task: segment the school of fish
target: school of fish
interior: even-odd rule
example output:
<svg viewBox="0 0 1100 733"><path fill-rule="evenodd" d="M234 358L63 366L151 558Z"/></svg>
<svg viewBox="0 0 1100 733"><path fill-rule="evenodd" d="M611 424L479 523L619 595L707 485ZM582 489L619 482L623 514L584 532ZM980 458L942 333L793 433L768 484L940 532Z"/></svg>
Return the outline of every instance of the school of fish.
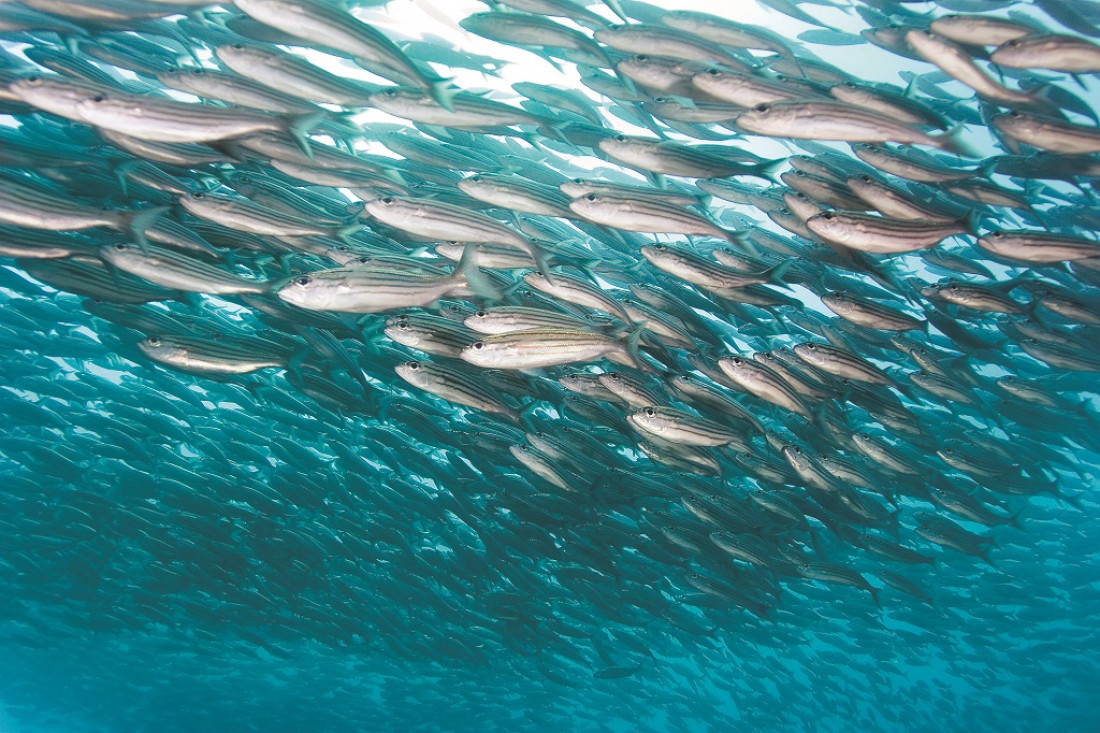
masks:
<svg viewBox="0 0 1100 733"><path fill-rule="evenodd" d="M1100 448L1100 206L1100 3L1095 0L728 0L671 8L633 0L353 1L303 0L6 0L0 3L0 344L0 731L744 730L748 731L1086 731L1100 690L1100 514L1095 479Z"/></svg>

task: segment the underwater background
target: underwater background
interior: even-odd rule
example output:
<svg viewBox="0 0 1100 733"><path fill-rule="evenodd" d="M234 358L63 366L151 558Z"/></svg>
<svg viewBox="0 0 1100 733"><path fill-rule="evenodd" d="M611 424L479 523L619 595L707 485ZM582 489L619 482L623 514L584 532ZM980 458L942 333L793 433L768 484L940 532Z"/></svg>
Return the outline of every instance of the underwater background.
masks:
<svg viewBox="0 0 1100 733"><path fill-rule="evenodd" d="M997 18L1088 43L1100 35L1100 4L1087 0L606 2L383 2L299 4L297 12L348 28L373 27L374 60L317 41L278 0L243 0L238 6L144 0L0 2L0 732L549 730L654 731L1090 731L1100 729L1100 513L1096 487L1100 277L1089 252L1096 230L1096 71L989 63L996 42L959 44L1001 88L1038 92L1024 102L978 94L906 45L905 32L957 13ZM791 98L816 104L847 83L943 123L906 123L920 139L796 136L739 129L729 103L691 81L717 67L789 87ZM821 211L870 211L848 184L865 174L946 215L933 242L890 253L846 246L806 227ZM312 80L349 97L342 103L275 88L268 108L181 88L175 71L203 68L246 79L214 50L239 45L292 56L347 83ZM559 349L542 362L479 364L471 345L499 343L477 315L520 305L551 317L518 351ZM477 212L520 239L467 235L445 207L440 235L371 208L389 197ZM661 222L583 212L559 185L574 179L637 187L614 201L655 201ZM293 302L287 290L361 266L366 292L397 291L384 305ZM1006 133L991 121L1014 110L1071 124L1086 141L1075 153ZM1074 237L1073 254L1004 256L975 241L997 229ZM164 135L183 104L221 110L207 130L250 119L254 130ZM80 116L96 94L162 110L159 123ZM857 155L856 146L881 144L915 165L965 175L909 179ZM668 169L613 152L615 135L674 143ZM734 356L770 364L786 398L731 376ZM873 325L826 305L839 291L887 309ZM696 258L673 272L651 247L729 258L703 278ZM839 349L841 365L798 360L807 341ZM464 21L488 13L536 18L528 30ZM534 342L543 333L597 344L583 355ZM383 111L391 84L413 92L421 107ZM478 99L510 105L477 110L490 122L446 122ZM200 207L204 197L254 205L217 215ZM639 48L604 29L626 23L643 29ZM690 23L692 12L717 16L715 42ZM440 382L418 383L407 364L437 365ZM499 181L508 195L458 185L473 176ZM641 58L655 63L668 86L644 82ZM974 301L951 300L952 282L976 286ZM465 244L444 258L433 248L453 237ZM32 95L39 79L58 85L49 99Z"/></svg>

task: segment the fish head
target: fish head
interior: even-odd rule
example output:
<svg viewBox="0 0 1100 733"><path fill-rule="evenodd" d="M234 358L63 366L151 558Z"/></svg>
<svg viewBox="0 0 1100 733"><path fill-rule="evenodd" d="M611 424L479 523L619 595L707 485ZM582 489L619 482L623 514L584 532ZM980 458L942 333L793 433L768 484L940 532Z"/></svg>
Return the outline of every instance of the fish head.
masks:
<svg viewBox="0 0 1100 733"><path fill-rule="evenodd" d="M77 115L94 125L110 129L129 118L140 116L142 112L142 100L138 98L129 99L121 96L116 96L102 91L79 101L76 105Z"/></svg>
<svg viewBox="0 0 1100 733"><path fill-rule="evenodd" d="M782 453L784 457L794 470L800 473L807 471L810 467L808 456L804 453L800 447L792 445L785 445L782 449Z"/></svg>
<svg viewBox="0 0 1100 733"><path fill-rule="evenodd" d="M607 43L612 42L632 32L629 28L620 24L616 25L610 25L596 30L593 35L596 40L602 43Z"/></svg>
<svg viewBox="0 0 1100 733"><path fill-rule="evenodd" d="M487 182L484 177L480 174L475 173L457 182L458 188L465 193L472 195L476 192L483 190Z"/></svg>
<svg viewBox="0 0 1100 733"><path fill-rule="evenodd" d="M848 240L853 229L834 212L823 212L809 217L805 222L810 231L828 240L842 243Z"/></svg>
<svg viewBox="0 0 1100 733"><path fill-rule="evenodd" d="M590 192L582 195L570 201L569 206L570 210L579 215L585 217L597 216L602 212L606 212L617 210L617 201L608 197L595 193Z"/></svg>
<svg viewBox="0 0 1100 733"><path fill-rule="evenodd" d="M571 198L575 199L592 192L592 184L580 178L575 178L559 184L558 187L560 191Z"/></svg>
<svg viewBox="0 0 1100 733"><path fill-rule="evenodd" d="M116 243L102 246L98 250L99 257L108 263L118 266L130 260L136 255L140 256L142 254L141 249L138 245L129 243Z"/></svg>
<svg viewBox="0 0 1100 733"><path fill-rule="evenodd" d="M148 357L156 361L178 361L187 356L187 350L185 346L168 338L157 336L149 336L137 343L138 347Z"/></svg>
<svg viewBox="0 0 1100 733"><path fill-rule="evenodd" d="M646 406L627 416L628 420L636 427L646 432L659 435L665 432L674 425L674 419L663 412L656 406Z"/></svg>
<svg viewBox="0 0 1100 733"><path fill-rule="evenodd" d="M423 330L416 327L404 316L400 316L388 319L386 325L383 331L387 337L396 342L409 347L417 347L425 333Z"/></svg>
<svg viewBox="0 0 1100 733"><path fill-rule="evenodd" d="M283 301L296 306L313 310L324 310L337 303L342 290L346 289L339 278L327 276L323 273L310 273L294 277L277 289L276 294Z"/></svg>
<svg viewBox="0 0 1100 733"><path fill-rule="evenodd" d="M383 223L393 226L397 226L406 219L410 208L402 198L393 196L386 196L364 203L364 210L372 217Z"/></svg>
<svg viewBox="0 0 1100 733"><path fill-rule="evenodd" d="M179 196L178 201L183 208L190 213L202 218L205 211L207 213L218 210L222 210L231 206L232 202L228 199L208 195L203 192L194 192Z"/></svg>
<svg viewBox="0 0 1100 733"><path fill-rule="evenodd" d="M389 88L369 95L367 99L371 106L399 117L409 110L426 107L438 107L437 103L425 94L407 89Z"/></svg>
<svg viewBox="0 0 1100 733"><path fill-rule="evenodd" d="M484 340L479 340L463 348L460 353L461 359L476 366L493 367L502 362L502 356L508 353L514 349L501 344L491 344Z"/></svg>
<svg viewBox="0 0 1100 733"><path fill-rule="evenodd" d="M399 377L411 384L418 387L423 387L430 384L434 381L429 374L423 363L419 361L408 361L396 366L395 370Z"/></svg>
<svg viewBox="0 0 1100 733"><path fill-rule="evenodd" d="M796 345L793 349L796 356L806 362L815 365L821 363L824 359L824 349L818 344L811 342L806 342Z"/></svg>
<svg viewBox="0 0 1100 733"><path fill-rule="evenodd" d="M67 83L42 75L34 74L18 80L8 86L9 92L26 103L71 119L79 119L78 109L79 103L103 91L98 87L87 86L77 83Z"/></svg>

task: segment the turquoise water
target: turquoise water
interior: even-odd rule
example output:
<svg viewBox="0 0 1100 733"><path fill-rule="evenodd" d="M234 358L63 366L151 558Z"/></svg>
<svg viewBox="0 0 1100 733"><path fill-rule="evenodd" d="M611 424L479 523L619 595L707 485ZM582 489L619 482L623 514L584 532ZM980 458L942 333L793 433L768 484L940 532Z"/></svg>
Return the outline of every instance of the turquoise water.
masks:
<svg viewBox="0 0 1100 733"><path fill-rule="evenodd" d="M54 115L0 93L0 247L38 247L0 261L0 731L410 731L414 730L1091 731L1100 694L1100 520L1096 490L1096 286L1092 262L1046 264L994 257L963 232L928 250L877 256L817 244L767 218L768 190L789 191L766 175L727 177L743 201L706 196L693 176L631 170L581 136L582 119L529 100L524 107L553 121L468 130L411 121L362 105L323 105L311 152L343 150L384 170L377 188L305 183L233 137L206 141L213 161L171 164L124 151L92 123ZM359 4L355 14L402 44L419 65L500 102L520 104L511 84L526 81L583 93L608 131L746 151L772 162L803 154L841 171L867 170L923 202L975 211L966 226L1094 237L1094 176L1065 173L1095 163L1094 154L1055 159L1059 174L1033 178L993 172L1009 153L987 125L996 107L930 64L869 45L859 31L977 10L976 3L621 5L633 22L655 23L674 9L702 10L776 32L808 67L813 58L852 81L886 83L943 116L965 149L962 159L923 145L914 160L976 167L974 178L1026 199L1027 207L974 203L940 183L925 187L865 167L845 142L746 135L724 124L683 125L584 86L593 70L572 51L524 50L465 32L456 23L486 5L395 2ZM362 216L357 203L396 192L484 213L548 249L553 272L574 276L620 304L643 299L631 284L685 300L669 335L643 334L617 312L534 292L519 279L536 268L485 266L497 294L459 292L371 314L292 309L275 293L293 278L342 265L339 239L261 235L189 214L179 203L186 189L226 197L244 174L273 187L246 193L268 213L293 205L316 221L361 222L342 246L366 257L416 256L421 266L454 265L433 255L435 240ZM86 80L85 61L142 99L198 100L163 88L157 65L217 68L214 46L288 40L229 17L234 9L173 7L135 19L154 5L98 3L123 17L91 21L76 4L31 4L31 20L0 3L0 82L51 72ZM487 205L458 191L461 177L492 173L553 185L577 176L698 197L693 211L730 230L753 226L788 238L788 249L743 248L768 266L790 259L784 282L754 286L774 302L751 306L675 277L638 254L654 241L704 254L729 243L707 236L641 231ZM547 368L491 370L400 344L383 332L398 313L462 319L503 304L584 320L618 346L619 362L590 357ZM95 210L160 211L155 220L205 244L174 251L271 289L245 295L159 289L100 260L99 246L133 241L141 227L29 226L3 196L23 185ZM867 359L889 382L872 388L789 359L816 393L806 418L739 388L717 365L720 358L788 348L805 341L827 342ZM615 372L639 381L661 405L704 418L724 447L668 444L627 418L640 410L605 390L578 397L566 375ZM1010 89L1046 84L1043 112L1086 126L1098 92L1094 73L999 69ZM839 319L820 298L843 288L933 324L898 337ZM411 359L443 365L482 385L501 414L430 393L397 377L396 367ZM989 14L1084 38L1100 16L1093 2L989 5ZM274 362L238 375L152 358L148 338L185 339L194 352L235 346ZM1006 312L969 310L921 292L947 276L990 287L1016 304ZM853 462L868 480L832 475L823 489L784 460L783 446ZM396 82L303 42L280 46L338 75L382 86ZM480 157L470 167L390 149L386 134ZM895 448L916 470L900 472L863 451L851 436L864 430ZM735 405L720 409L671 387L674 375L712 382ZM997 383L1005 375L1035 382L1055 403L1030 403ZM937 518L980 538L974 548L928 537ZM938 368L963 397L918 388L910 375ZM499 61L496 76L462 68L455 51L482 57ZM1078 299L1087 315L1065 316L1044 287ZM955 255L985 274L947 269L933 252ZM777 58L760 49L733 53L753 65ZM1034 357L1036 344L1050 344L1063 359ZM1024 167L1041 163L1038 148L1023 146ZM46 246L69 248L63 258L38 258ZM425 275L402 259L404 279ZM903 547L892 560L875 542ZM521 458L542 455L549 472ZM612 23L611 6L589 6Z"/></svg>

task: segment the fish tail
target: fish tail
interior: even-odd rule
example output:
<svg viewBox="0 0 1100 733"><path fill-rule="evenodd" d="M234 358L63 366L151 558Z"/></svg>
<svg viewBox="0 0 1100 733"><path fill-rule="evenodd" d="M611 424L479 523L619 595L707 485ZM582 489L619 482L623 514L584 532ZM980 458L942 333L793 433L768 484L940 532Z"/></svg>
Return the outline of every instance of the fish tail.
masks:
<svg viewBox="0 0 1100 733"><path fill-rule="evenodd" d="M156 207L132 212L125 215L124 219L127 229L134 237L143 252L147 253L148 242L145 233L169 207Z"/></svg>
<svg viewBox="0 0 1100 733"><path fill-rule="evenodd" d="M962 133L965 128L965 124L961 123L956 125L944 133L931 137L935 146L963 157L978 159L984 157L967 142L962 137Z"/></svg>
<svg viewBox="0 0 1100 733"><path fill-rule="evenodd" d="M405 187L408 183L399 170L395 168L386 167L379 173L382 177L400 186Z"/></svg>
<svg viewBox="0 0 1100 733"><path fill-rule="evenodd" d="M748 234L748 230L740 230L728 229L719 226L718 229L721 234L719 236L732 244L743 246L746 238Z"/></svg>
<svg viewBox="0 0 1100 733"><path fill-rule="evenodd" d="M429 96L438 104L449 112L454 112L454 104L453 100L455 96L460 90L454 85L450 79L442 78L429 82L427 89Z"/></svg>
<svg viewBox="0 0 1100 733"><path fill-rule="evenodd" d="M764 271L761 275L766 278L768 283L778 285L786 285L784 278L786 271L795 264L796 258L790 258L777 265Z"/></svg>
<svg viewBox="0 0 1100 733"><path fill-rule="evenodd" d="M545 250L537 245L532 243L530 249L530 254L534 261L538 271L551 285L555 284L550 272L549 257Z"/></svg>
<svg viewBox="0 0 1100 733"><path fill-rule="evenodd" d="M787 158L778 158L773 160L759 164L756 169L759 176L778 184L783 182L778 176L778 172L787 162Z"/></svg>
<svg viewBox="0 0 1100 733"><path fill-rule="evenodd" d="M645 324L641 324L634 328L630 333L627 340L626 348L631 358L641 371L646 372L652 372L653 368L646 362L641 357L639 346L640 339L646 328Z"/></svg>
<svg viewBox="0 0 1100 733"><path fill-rule="evenodd" d="M467 243L459 260L452 277L461 283L466 285L478 296L493 300L498 300L502 298L502 292L488 277L480 268L478 262L478 245L474 243Z"/></svg>
<svg viewBox="0 0 1100 733"><path fill-rule="evenodd" d="M143 162L139 160L128 160L119 163L115 168L115 176L118 182L120 190L124 196L129 197L127 173L139 165Z"/></svg>
<svg viewBox="0 0 1100 733"><path fill-rule="evenodd" d="M325 119L327 111L322 110L318 111L290 118L287 125L287 132L293 139L306 157L312 160L313 156L308 137L308 133L316 127Z"/></svg>
<svg viewBox="0 0 1100 733"><path fill-rule="evenodd" d="M349 245L352 243L351 236L352 235L366 228L365 224L355 223L339 227L335 233L337 238L342 242Z"/></svg>
<svg viewBox="0 0 1100 733"><path fill-rule="evenodd" d="M604 4L620 19L625 23L629 23L630 19L624 11L618 0L603 0Z"/></svg>

